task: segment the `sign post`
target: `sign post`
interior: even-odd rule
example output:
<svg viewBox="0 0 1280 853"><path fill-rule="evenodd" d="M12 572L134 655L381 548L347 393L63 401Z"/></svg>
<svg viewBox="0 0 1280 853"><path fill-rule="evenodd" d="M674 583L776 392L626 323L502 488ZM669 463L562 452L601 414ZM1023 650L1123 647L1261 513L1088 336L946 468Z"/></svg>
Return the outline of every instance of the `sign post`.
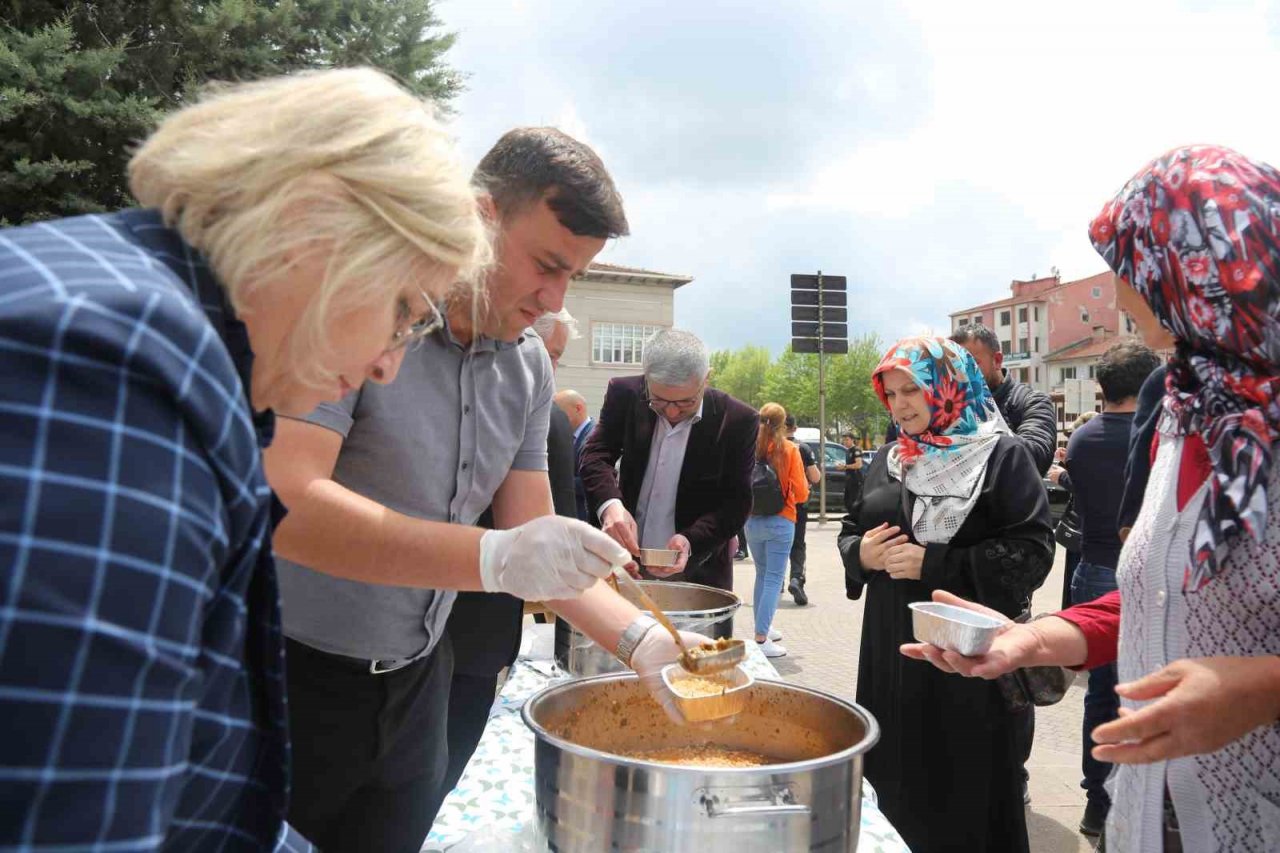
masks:
<svg viewBox="0 0 1280 853"><path fill-rule="evenodd" d="M819 483L819 525L827 522L826 508L827 480L825 475L826 413L825 358L826 353L848 353L847 296L847 279L842 276L824 276L819 269L816 275L796 274L791 275L792 317L792 351L798 353L817 353L818 360L819 443L816 462L823 474Z"/></svg>

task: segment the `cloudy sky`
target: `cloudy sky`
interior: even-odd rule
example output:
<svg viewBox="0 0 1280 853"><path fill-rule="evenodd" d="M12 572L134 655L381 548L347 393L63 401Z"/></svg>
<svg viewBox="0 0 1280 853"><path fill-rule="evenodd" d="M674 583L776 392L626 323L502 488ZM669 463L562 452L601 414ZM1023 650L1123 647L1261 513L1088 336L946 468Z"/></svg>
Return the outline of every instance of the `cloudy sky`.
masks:
<svg viewBox="0 0 1280 853"><path fill-rule="evenodd" d="M928 328L945 329L949 311L1008 295L1008 281L1058 269L1067 280L1105 269L1084 236L1091 216L1140 166L1162 151L1187 142L1215 142L1280 165L1280 111L1275 106L1275 81L1280 78L1280 2L1138 0L865 2L764 2L560 0L441 0L440 15L460 37L449 61L469 75L468 89L456 103L459 140L472 164L506 128L529 124L552 124L589 142L602 155L624 195L633 235L608 245L599 260L694 276L676 296L676 323L700 334L715 349L758 343L780 351L789 337L788 274L820 270L849 277L852 335L868 331L887 339Z"/></svg>

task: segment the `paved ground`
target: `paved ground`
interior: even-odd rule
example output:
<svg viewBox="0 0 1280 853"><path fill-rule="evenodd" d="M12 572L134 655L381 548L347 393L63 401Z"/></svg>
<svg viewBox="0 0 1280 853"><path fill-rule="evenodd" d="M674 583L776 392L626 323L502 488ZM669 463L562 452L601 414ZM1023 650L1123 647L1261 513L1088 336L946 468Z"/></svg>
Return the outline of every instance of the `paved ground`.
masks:
<svg viewBox="0 0 1280 853"><path fill-rule="evenodd" d="M783 633L787 656L773 660L780 674L788 680L830 692L848 700L853 700L863 603L848 600L844 594L843 571L835 545L838 524L830 522L823 527L812 521L808 529L808 607L797 607L785 591L773 626ZM1085 853L1093 847L1076 829L1085 805L1084 792L1079 786L1083 682L1081 677L1059 705L1037 709L1036 734L1030 766L1031 805L1027 815L1032 853ZM752 633L753 614L751 604L755 574L750 560L737 563L736 590L745 603L734 624L737 634L745 638ZM1033 611L1040 614L1060 607L1063 568L1060 548L1054 569L1035 599Z"/></svg>

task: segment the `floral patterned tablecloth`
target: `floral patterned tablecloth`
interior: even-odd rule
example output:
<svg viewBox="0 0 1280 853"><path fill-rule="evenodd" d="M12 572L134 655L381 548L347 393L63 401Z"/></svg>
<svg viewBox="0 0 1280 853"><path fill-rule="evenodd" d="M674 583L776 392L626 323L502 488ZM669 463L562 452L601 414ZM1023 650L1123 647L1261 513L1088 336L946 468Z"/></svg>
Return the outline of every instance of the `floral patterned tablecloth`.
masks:
<svg viewBox="0 0 1280 853"><path fill-rule="evenodd" d="M566 677L550 660L522 659L516 662L493 708L486 730L458 785L445 800L423 848L423 853L451 850L468 851L543 849L537 837L534 780L534 738L519 714L526 700L547 685ZM909 853L907 846L877 807L874 792L864 780L863 798L858 853ZM779 679L777 671L757 649L750 645L744 668L757 678Z"/></svg>

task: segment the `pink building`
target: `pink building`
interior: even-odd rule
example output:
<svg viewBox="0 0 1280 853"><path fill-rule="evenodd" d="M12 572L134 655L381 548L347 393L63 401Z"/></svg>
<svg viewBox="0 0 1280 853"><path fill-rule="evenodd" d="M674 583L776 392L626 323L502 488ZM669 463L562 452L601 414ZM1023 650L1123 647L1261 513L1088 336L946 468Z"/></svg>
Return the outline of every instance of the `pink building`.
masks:
<svg viewBox="0 0 1280 853"><path fill-rule="evenodd" d="M1051 395L1057 405L1060 424L1069 424L1086 408L1100 408L1100 399L1093 377L1095 363L1116 336L1135 334L1133 321L1116 306L1115 274L1107 272L1063 283L1058 276L1011 281L1009 297L951 313L951 330L980 323L991 329L1000 341L1005 366L1013 377Z"/></svg>

